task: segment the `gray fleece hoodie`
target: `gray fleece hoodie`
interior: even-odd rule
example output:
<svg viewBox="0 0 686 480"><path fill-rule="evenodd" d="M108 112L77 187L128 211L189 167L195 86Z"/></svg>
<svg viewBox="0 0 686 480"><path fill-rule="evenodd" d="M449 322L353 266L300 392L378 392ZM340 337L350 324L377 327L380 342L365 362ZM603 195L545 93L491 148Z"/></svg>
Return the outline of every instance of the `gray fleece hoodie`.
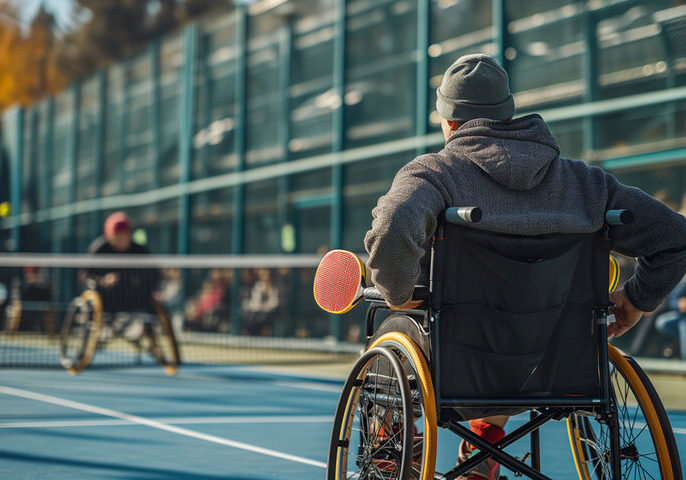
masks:
<svg viewBox="0 0 686 480"><path fill-rule="evenodd" d="M475 119L462 124L440 152L417 157L398 172L388 193L380 198L373 212L372 229L365 235L365 247L370 256L368 264L375 285L390 304L401 304L410 297L422 271L422 260L428 252L439 214L449 206L479 206L483 211L483 220L474 227L491 231L514 234L580 233L597 231L603 226L605 210L624 208L633 211L634 223L610 228L613 251L639 259L635 274L625 285L626 294L634 306L643 311L653 311L686 273L686 218L637 188L624 185L598 167L590 167L581 162L560 157L558 143L541 117L535 114L508 121Z"/></svg>

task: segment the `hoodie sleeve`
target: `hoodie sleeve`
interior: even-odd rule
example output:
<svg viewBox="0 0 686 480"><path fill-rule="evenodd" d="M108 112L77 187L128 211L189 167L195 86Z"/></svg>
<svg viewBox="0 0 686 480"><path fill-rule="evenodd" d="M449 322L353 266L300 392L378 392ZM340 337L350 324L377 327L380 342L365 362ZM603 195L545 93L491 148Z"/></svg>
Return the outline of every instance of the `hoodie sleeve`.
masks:
<svg viewBox="0 0 686 480"><path fill-rule="evenodd" d="M380 198L372 213L373 218L371 230L368 231L364 239L365 247L370 256L367 265L371 272L374 284L388 302L394 305L400 305L411 297L417 280L421 272L421 260L429 247L431 238L436 228L438 215L446 206L446 195L437 174L426 166L419 157L402 168L396 176L388 193Z"/></svg>
<svg viewBox="0 0 686 480"><path fill-rule="evenodd" d="M606 174L608 189L608 209L630 209L635 217L631 224L611 227L610 232L613 250L625 255L637 258L637 266L633 276L626 282L624 289L631 303L640 310L646 312L654 311L680 281L686 272L686 218L637 188L624 185L618 182L613 176Z"/></svg>

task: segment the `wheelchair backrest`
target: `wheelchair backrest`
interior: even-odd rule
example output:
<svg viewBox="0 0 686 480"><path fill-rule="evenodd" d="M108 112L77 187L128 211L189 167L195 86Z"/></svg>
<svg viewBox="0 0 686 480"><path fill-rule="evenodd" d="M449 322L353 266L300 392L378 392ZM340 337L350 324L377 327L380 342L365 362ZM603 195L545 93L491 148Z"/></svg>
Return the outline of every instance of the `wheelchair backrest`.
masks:
<svg viewBox="0 0 686 480"><path fill-rule="evenodd" d="M445 223L435 238L432 266L432 309L436 314L433 339L439 386L440 396L449 398L518 397L529 395L596 395L599 391L598 358L598 330L594 322L594 309L608 306L608 267L609 241L597 233L524 236L501 234Z"/></svg>

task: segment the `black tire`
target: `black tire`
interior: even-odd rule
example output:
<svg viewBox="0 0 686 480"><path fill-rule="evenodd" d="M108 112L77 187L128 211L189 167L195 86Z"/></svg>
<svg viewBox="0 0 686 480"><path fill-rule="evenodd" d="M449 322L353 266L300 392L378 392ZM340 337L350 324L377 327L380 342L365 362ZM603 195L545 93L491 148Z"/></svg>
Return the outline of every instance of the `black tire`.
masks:
<svg viewBox="0 0 686 480"><path fill-rule="evenodd" d="M407 480L412 451L413 431L413 419L409 383L398 358L389 348L375 347L365 352L355 364L344 386L337 408L330 442L326 476L327 480L339 480L351 478L371 480Z"/></svg>
<svg viewBox="0 0 686 480"><path fill-rule="evenodd" d="M581 413L572 415L568 419L568 427L570 440L579 478L583 480L608 480L613 478L612 465L612 455L620 455L621 479L644 478L659 478L673 480L682 480L681 466L676 441L667 414L650 380L638 364L631 358L621 354L610 345L609 350L610 355L612 392L620 428L620 452L611 452L608 426L597 422L595 418Z"/></svg>
<svg viewBox="0 0 686 480"><path fill-rule="evenodd" d="M102 301L100 295L95 290L87 290L71 302L66 314L60 333L60 359L62 366L72 374L77 374L89 365L96 351L102 322Z"/></svg>
<svg viewBox="0 0 686 480"><path fill-rule="evenodd" d="M149 350L159 365L163 366L167 374L172 375L176 375L180 361L179 351L177 341L171 323L169 315L165 307L157 301L153 301L153 307L159 320L150 325L148 330L149 342Z"/></svg>

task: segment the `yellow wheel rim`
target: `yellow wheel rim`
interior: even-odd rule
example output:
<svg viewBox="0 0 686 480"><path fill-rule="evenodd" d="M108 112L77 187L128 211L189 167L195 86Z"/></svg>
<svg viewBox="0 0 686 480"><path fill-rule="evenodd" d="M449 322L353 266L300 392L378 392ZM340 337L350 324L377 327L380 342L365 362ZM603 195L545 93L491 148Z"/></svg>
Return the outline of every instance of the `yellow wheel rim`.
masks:
<svg viewBox="0 0 686 480"><path fill-rule="evenodd" d="M618 263L616 259L611 254L609 257L609 291L611 292L615 290L618 284L620 271Z"/></svg>
<svg viewBox="0 0 686 480"><path fill-rule="evenodd" d="M610 361L622 374L636 398L648 424L651 436L655 445L662 477L663 480L674 480L674 474L671 467L671 459L666 441L660 423L659 418L648 393L638 375L620 351L608 343L608 356ZM580 480L590 480L591 478L584 459L580 435L577 429L572 426L571 418L567 418L567 425L571 447Z"/></svg>
<svg viewBox="0 0 686 480"><path fill-rule="evenodd" d="M435 394L429 368L427 363L418 345L408 336L399 332L389 332L377 338L369 348L381 346L386 342L395 342L403 346L410 356L418 375L424 402L424 415L425 447L423 462L424 467L421 480L433 480L435 470L437 439L437 418Z"/></svg>
<svg viewBox="0 0 686 480"><path fill-rule="evenodd" d="M79 297L85 302L90 302L93 308L93 323L84 354L80 361L77 365L73 366L68 369L69 373L75 375L89 365L96 350L99 338L102 321L103 306L100 294L94 290L86 290Z"/></svg>

